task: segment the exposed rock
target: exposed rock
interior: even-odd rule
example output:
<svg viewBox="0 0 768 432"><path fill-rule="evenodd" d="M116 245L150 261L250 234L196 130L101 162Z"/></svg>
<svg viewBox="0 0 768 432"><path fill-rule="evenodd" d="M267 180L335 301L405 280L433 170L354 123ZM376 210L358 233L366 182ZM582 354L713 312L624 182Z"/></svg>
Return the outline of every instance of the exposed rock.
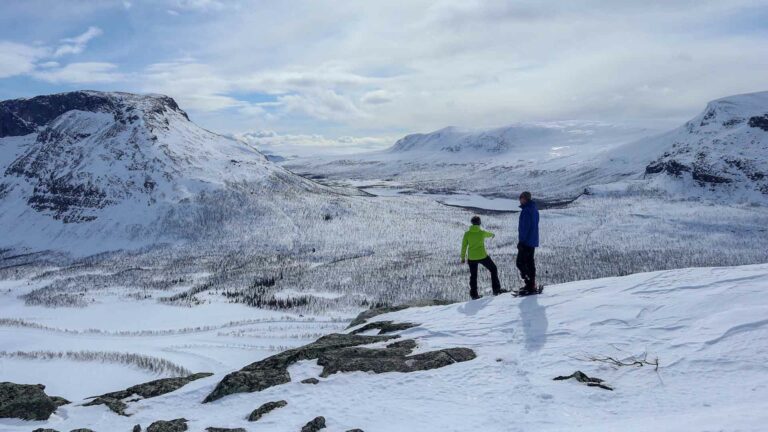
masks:
<svg viewBox="0 0 768 432"><path fill-rule="evenodd" d="M301 428L301 432L316 432L326 427L325 418L321 416L318 416Z"/></svg>
<svg viewBox="0 0 768 432"><path fill-rule="evenodd" d="M345 431L348 432L365 432L361 429L355 428L357 429L352 429Z"/></svg>
<svg viewBox="0 0 768 432"><path fill-rule="evenodd" d="M69 432L95 432L91 429L85 428L77 428L79 429L74 429Z"/></svg>
<svg viewBox="0 0 768 432"><path fill-rule="evenodd" d="M58 407L57 403L65 400L57 397L56 401L44 392L45 386L40 384L35 385L19 384L8 382L2 382L0 385L0 418L17 418L25 420L46 420Z"/></svg>
<svg viewBox="0 0 768 432"><path fill-rule="evenodd" d="M754 116L749 119L748 126L755 128L759 128L767 132L768 132L768 113L761 116Z"/></svg>
<svg viewBox="0 0 768 432"><path fill-rule="evenodd" d="M345 348L323 354L318 359L318 365L323 366L322 377L326 377L335 373L359 371L378 373L397 372L410 372L440 368L454 363L473 360L476 356L473 350L466 348L452 348L427 352L415 355L409 355L416 343L413 346L392 344L383 349L374 349L358 347Z"/></svg>
<svg viewBox="0 0 768 432"><path fill-rule="evenodd" d="M211 402L233 393L260 391L278 385L290 382L290 376L287 370L288 366L298 361L315 359L326 352L342 348L385 341L395 338L394 336L365 336L345 334L329 334L310 344L283 352L251 364L238 371L228 374L204 400L204 403Z"/></svg>
<svg viewBox="0 0 768 432"><path fill-rule="evenodd" d="M66 399L62 397L56 396L50 396L51 399L56 406L57 407L65 405L71 403L71 402Z"/></svg>
<svg viewBox="0 0 768 432"><path fill-rule="evenodd" d="M304 380L301 381L301 383L306 384L310 384L315 385L319 383L319 380L316 378L311 377L313 378L308 378Z"/></svg>
<svg viewBox="0 0 768 432"><path fill-rule="evenodd" d="M187 420L183 418L176 419L167 421L162 420L154 422L147 428L147 432L180 432L187 431Z"/></svg>
<svg viewBox="0 0 768 432"><path fill-rule="evenodd" d="M362 312L354 319L352 321L347 328L351 328L364 323L371 318L383 314L402 310L413 307L437 306L446 305L454 303L453 301L439 300L423 300L395 306L384 306L371 309Z"/></svg>
<svg viewBox="0 0 768 432"><path fill-rule="evenodd" d="M256 421L268 413L276 409L283 407L287 405L287 401L283 400L278 401L268 402L262 405L258 408L251 412L251 414L247 417L248 421Z"/></svg>
<svg viewBox="0 0 768 432"><path fill-rule="evenodd" d="M125 410L127 406L124 399L136 395L146 399L172 392L195 380L207 377L212 375L212 373L196 373L186 377L164 378L132 386L124 390L117 391L104 394L85 404L83 406L104 405L117 414L126 416Z"/></svg>
<svg viewBox="0 0 768 432"><path fill-rule="evenodd" d="M369 323L353 331L352 330L352 334L358 334L366 332L366 331L378 329L379 330L378 335L400 331L405 330L413 327L417 327L419 324L409 323L396 323L392 321L378 321L376 322Z"/></svg>
<svg viewBox="0 0 768 432"><path fill-rule="evenodd" d="M60 432L54 429L46 428L39 428L32 431L33 432Z"/></svg>
<svg viewBox="0 0 768 432"><path fill-rule="evenodd" d="M581 371L577 371L572 374L568 376L559 376L552 379L555 380L567 380L572 378L587 385L591 387L598 387L607 390L612 390L614 389L604 383L604 380L597 378L588 376Z"/></svg>
<svg viewBox="0 0 768 432"><path fill-rule="evenodd" d="M243 428L225 428L210 427L206 428L206 432L245 432L247 431Z"/></svg>
<svg viewBox="0 0 768 432"><path fill-rule="evenodd" d="M137 424L133 427L132 432L141 432L141 430L142 430L140 425L138 424Z"/></svg>

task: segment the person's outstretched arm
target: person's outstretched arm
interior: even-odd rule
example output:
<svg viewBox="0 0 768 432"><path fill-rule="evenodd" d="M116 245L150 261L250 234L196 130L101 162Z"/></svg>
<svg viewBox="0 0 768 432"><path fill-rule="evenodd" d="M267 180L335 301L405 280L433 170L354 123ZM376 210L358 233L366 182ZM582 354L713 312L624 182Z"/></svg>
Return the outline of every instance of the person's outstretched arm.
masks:
<svg viewBox="0 0 768 432"><path fill-rule="evenodd" d="M465 262L466 254L468 247L468 241L466 233L465 233L463 237L461 249L461 262L463 263Z"/></svg>
<svg viewBox="0 0 768 432"><path fill-rule="evenodd" d="M489 231L483 231L483 234L484 238L491 238L495 237L495 234Z"/></svg>

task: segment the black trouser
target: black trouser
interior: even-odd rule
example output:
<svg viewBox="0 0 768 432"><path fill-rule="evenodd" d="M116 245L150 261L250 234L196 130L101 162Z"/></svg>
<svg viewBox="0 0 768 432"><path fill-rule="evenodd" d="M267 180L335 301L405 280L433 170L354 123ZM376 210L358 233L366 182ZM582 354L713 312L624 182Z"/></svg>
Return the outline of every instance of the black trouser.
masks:
<svg viewBox="0 0 768 432"><path fill-rule="evenodd" d="M520 272L521 278L524 279L526 286L530 288L535 286L536 273L535 260L534 256L535 254L535 248L522 244L518 244L518 252L516 261L516 265Z"/></svg>
<svg viewBox="0 0 768 432"><path fill-rule="evenodd" d="M492 284L492 289L494 294L499 294L501 291L501 286L496 265L491 258L488 256L480 260L468 260L470 271L470 295L472 299L479 298L478 291L477 282L478 264L482 264L487 269L491 272Z"/></svg>

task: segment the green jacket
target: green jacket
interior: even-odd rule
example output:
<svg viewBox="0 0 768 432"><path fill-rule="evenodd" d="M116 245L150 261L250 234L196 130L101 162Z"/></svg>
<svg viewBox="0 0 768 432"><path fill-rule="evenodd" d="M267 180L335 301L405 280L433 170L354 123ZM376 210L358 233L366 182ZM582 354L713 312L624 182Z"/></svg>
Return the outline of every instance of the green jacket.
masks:
<svg viewBox="0 0 768 432"><path fill-rule="evenodd" d="M477 225L472 225L463 237L461 251L461 259L464 260L467 255L468 250L468 260L481 260L487 257L488 255L485 249L484 242L485 238L491 238L495 236L493 233L483 230Z"/></svg>

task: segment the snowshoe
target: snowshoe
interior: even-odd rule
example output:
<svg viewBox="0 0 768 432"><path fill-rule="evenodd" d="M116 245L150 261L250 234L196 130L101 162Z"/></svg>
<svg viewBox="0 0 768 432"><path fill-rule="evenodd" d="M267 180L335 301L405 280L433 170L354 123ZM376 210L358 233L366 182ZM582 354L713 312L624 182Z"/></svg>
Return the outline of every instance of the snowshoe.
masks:
<svg viewBox="0 0 768 432"><path fill-rule="evenodd" d="M525 287L522 287L516 291L513 291L512 294L515 297L522 297L532 295L537 295L542 293L544 288L544 284L538 284L534 289L530 289Z"/></svg>

